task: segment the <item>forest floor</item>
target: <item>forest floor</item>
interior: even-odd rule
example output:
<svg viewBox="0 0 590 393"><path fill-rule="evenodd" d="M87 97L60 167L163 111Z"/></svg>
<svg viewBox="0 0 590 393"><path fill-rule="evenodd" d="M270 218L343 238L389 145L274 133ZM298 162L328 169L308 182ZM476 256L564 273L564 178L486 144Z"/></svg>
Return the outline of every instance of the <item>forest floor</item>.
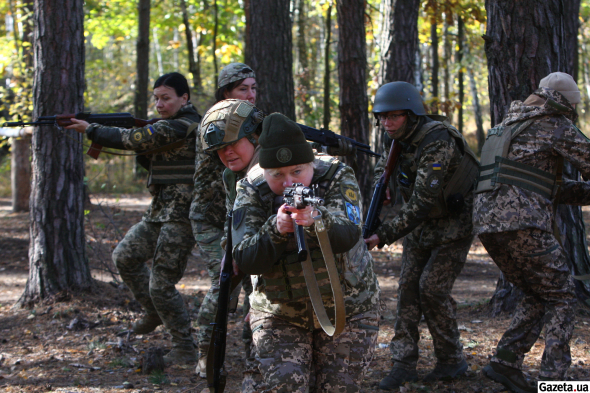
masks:
<svg viewBox="0 0 590 393"><path fill-rule="evenodd" d="M139 220L149 201L146 195L92 198L93 206L85 217L88 255L96 282L95 289L88 293L73 295L65 293L31 309L12 309L26 283L28 273L29 213L11 213L10 199L0 199L0 390L4 392L111 392L123 390L139 392L163 391L168 392L208 392L206 381L194 375L194 367L173 366L166 369L164 374L142 375L140 365L141 354L151 347L169 348L169 335L160 327L152 334L141 336L122 334L141 314L141 309L124 285L120 284L110 257L111 252L126 231ZM487 313L487 302L493 293L499 271L477 239L473 244L464 269L455 284L453 295L458 305L458 320L465 355L470 367L466 375L456 380L429 384L418 382L402 386L400 392L504 392L503 387L485 378L480 370L488 363L494 347L511 320L508 315L490 319ZM375 355L362 386L364 392L379 391L378 383L390 370L389 341L393 335L398 281L402 248L400 243L373 253L375 265L382 291L383 316ZM590 313L580 308L576 313L576 326L571 343L573 361L568 375L571 380L590 381ZM183 295L194 320L209 283L204 263L196 250L190 258L184 277L177 286ZM225 392L239 392L243 368L243 345L240 340L243 316L238 314L230 317L226 364L229 375ZM426 324L422 321L418 373L423 377L435 364L431 338ZM538 375L544 343L542 336L525 360L524 371L532 379ZM590 224L590 210L584 210L585 220Z"/></svg>

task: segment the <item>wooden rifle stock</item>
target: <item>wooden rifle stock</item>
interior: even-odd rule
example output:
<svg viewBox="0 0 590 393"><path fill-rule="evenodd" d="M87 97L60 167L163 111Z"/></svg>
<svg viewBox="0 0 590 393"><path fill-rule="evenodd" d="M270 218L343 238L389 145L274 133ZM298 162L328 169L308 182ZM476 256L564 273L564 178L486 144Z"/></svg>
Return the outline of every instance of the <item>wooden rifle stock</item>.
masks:
<svg viewBox="0 0 590 393"><path fill-rule="evenodd" d="M384 201L386 198L386 192L390 178L401 154L402 148L400 143L394 140L391 147L384 171L376 185L364 225L363 226L363 238L366 239L371 236L374 232L381 224L380 218L379 218Z"/></svg>

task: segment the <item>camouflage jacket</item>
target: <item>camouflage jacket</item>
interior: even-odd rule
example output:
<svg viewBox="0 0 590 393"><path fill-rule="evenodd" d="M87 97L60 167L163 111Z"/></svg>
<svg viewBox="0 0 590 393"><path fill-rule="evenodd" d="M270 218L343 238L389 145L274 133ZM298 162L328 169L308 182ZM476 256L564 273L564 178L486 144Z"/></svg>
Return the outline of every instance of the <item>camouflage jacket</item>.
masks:
<svg viewBox="0 0 590 393"><path fill-rule="evenodd" d="M138 152L159 148L182 139L186 138L185 142L181 147L174 149L144 156L151 162L162 161L193 160L195 155L195 131L186 137L187 127L187 125L176 120L181 118L190 122L200 122L201 117L194 106L190 104L185 106L172 118L158 121L154 124L140 128L130 129L102 126L98 124L92 124L87 128L86 132L89 139L106 147L131 150ZM149 187L153 196L150 206L144 215L143 220L147 222L166 222L177 221L189 223L188 216L193 185L189 184L162 184Z"/></svg>
<svg viewBox="0 0 590 393"><path fill-rule="evenodd" d="M590 141L572 123L576 116L575 112L566 99L559 93L551 89L540 88L524 102L536 101L534 105L528 105L520 101L512 102L509 111L501 125L508 125L525 120L534 119L532 123L511 141L506 158L555 174L559 156L561 156L588 177L590 173ZM476 194L473 221L476 234L504 232L529 228L535 228L551 232L553 227L554 214L553 201L533 192L512 185L498 184L492 191ZM561 202L584 202L577 191L583 186L568 182L562 193ZM555 107L554 102L561 105Z"/></svg>
<svg viewBox="0 0 590 393"><path fill-rule="evenodd" d="M205 153L201 135L200 126L197 133L196 146L196 165L194 179L194 186L190 208L189 219L201 223L203 228L213 226L222 229L226 220L227 212L225 205L226 193L222 180L225 167L219 158L216 152L209 153Z"/></svg>
<svg viewBox="0 0 590 393"><path fill-rule="evenodd" d="M396 195L401 192L404 202L396 217L380 226L375 233L379 236L381 244L390 244L411 233L421 246L430 247L458 240L471 235L472 229L472 210L473 198L471 194L467 195L463 206L457 214L434 214L440 201L442 191L457 169L462 158L462 154L455 140L442 124L433 128L426 136L421 135L420 129L434 120L424 116L410 136L402 142L402 154L390 180L390 186L394 193L392 201L400 200ZM375 168L374 185L384 172L392 141L388 134L384 133L384 151ZM421 152L416 153L419 147Z"/></svg>
<svg viewBox="0 0 590 393"><path fill-rule="evenodd" d="M254 309L270 313L301 327L313 329L314 323L313 310L307 292L305 282L293 280L291 276L292 269L297 263L297 249L293 235L281 235L276 228L276 210L278 206L272 193L270 200L262 197L260 191L262 183L255 181L263 170L256 166L237 184L237 195L234 207L234 221L232 229L234 259L242 271L252 275L254 291L250 298L251 305ZM339 169L324 189L324 205L317 208L322 214L341 279L336 285L343 285L347 317L373 311L378 308L379 286L373 270L373 260L361 236L360 195L357 182L352 169L343 164L339 164ZM315 232L315 226L305 228L309 250L320 287L327 285L326 269ZM270 281L286 280L284 274L288 275L287 291L304 290L305 296L297 299L277 301L268 295L274 290ZM335 159L327 156L316 156L313 183L322 182L322 177L330 168ZM335 313L331 293L323 300L329 315Z"/></svg>

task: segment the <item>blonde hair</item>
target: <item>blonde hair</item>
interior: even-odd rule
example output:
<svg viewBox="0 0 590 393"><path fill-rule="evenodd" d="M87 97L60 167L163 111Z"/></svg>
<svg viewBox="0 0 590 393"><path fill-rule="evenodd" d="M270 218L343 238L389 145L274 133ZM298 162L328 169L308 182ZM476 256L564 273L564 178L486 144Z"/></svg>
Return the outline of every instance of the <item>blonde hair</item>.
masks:
<svg viewBox="0 0 590 393"><path fill-rule="evenodd" d="M268 175L273 176L278 173L279 173L282 168L284 168L285 167L280 167L278 168L266 168L264 169L264 173ZM299 164L295 166L297 167L301 167L301 169L305 169L310 165L312 169L316 169L316 165L315 160L314 161L307 163Z"/></svg>

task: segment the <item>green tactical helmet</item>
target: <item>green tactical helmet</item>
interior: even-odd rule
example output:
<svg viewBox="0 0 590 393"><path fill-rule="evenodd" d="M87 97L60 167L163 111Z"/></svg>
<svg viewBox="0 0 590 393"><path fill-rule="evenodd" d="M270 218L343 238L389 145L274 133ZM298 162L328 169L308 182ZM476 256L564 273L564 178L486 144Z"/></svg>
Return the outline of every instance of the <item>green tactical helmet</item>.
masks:
<svg viewBox="0 0 590 393"><path fill-rule="evenodd" d="M410 83L399 81L398 81L385 84L378 89L374 101L373 112L376 116L380 113L384 113L397 110L407 110L412 111L415 115L422 116L426 114L421 96L418 90Z"/></svg>
<svg viewBox="0 0 590 393"><path fill-rule="evenodd" d="M215 151L244 137L248 137L251 142L256 145L256 140L250 136L257 130L264 118L264 114L252 104L250 102L236 99L227 99L217 103L206 112L200 125L201 135L205 151Z"/></svg>

